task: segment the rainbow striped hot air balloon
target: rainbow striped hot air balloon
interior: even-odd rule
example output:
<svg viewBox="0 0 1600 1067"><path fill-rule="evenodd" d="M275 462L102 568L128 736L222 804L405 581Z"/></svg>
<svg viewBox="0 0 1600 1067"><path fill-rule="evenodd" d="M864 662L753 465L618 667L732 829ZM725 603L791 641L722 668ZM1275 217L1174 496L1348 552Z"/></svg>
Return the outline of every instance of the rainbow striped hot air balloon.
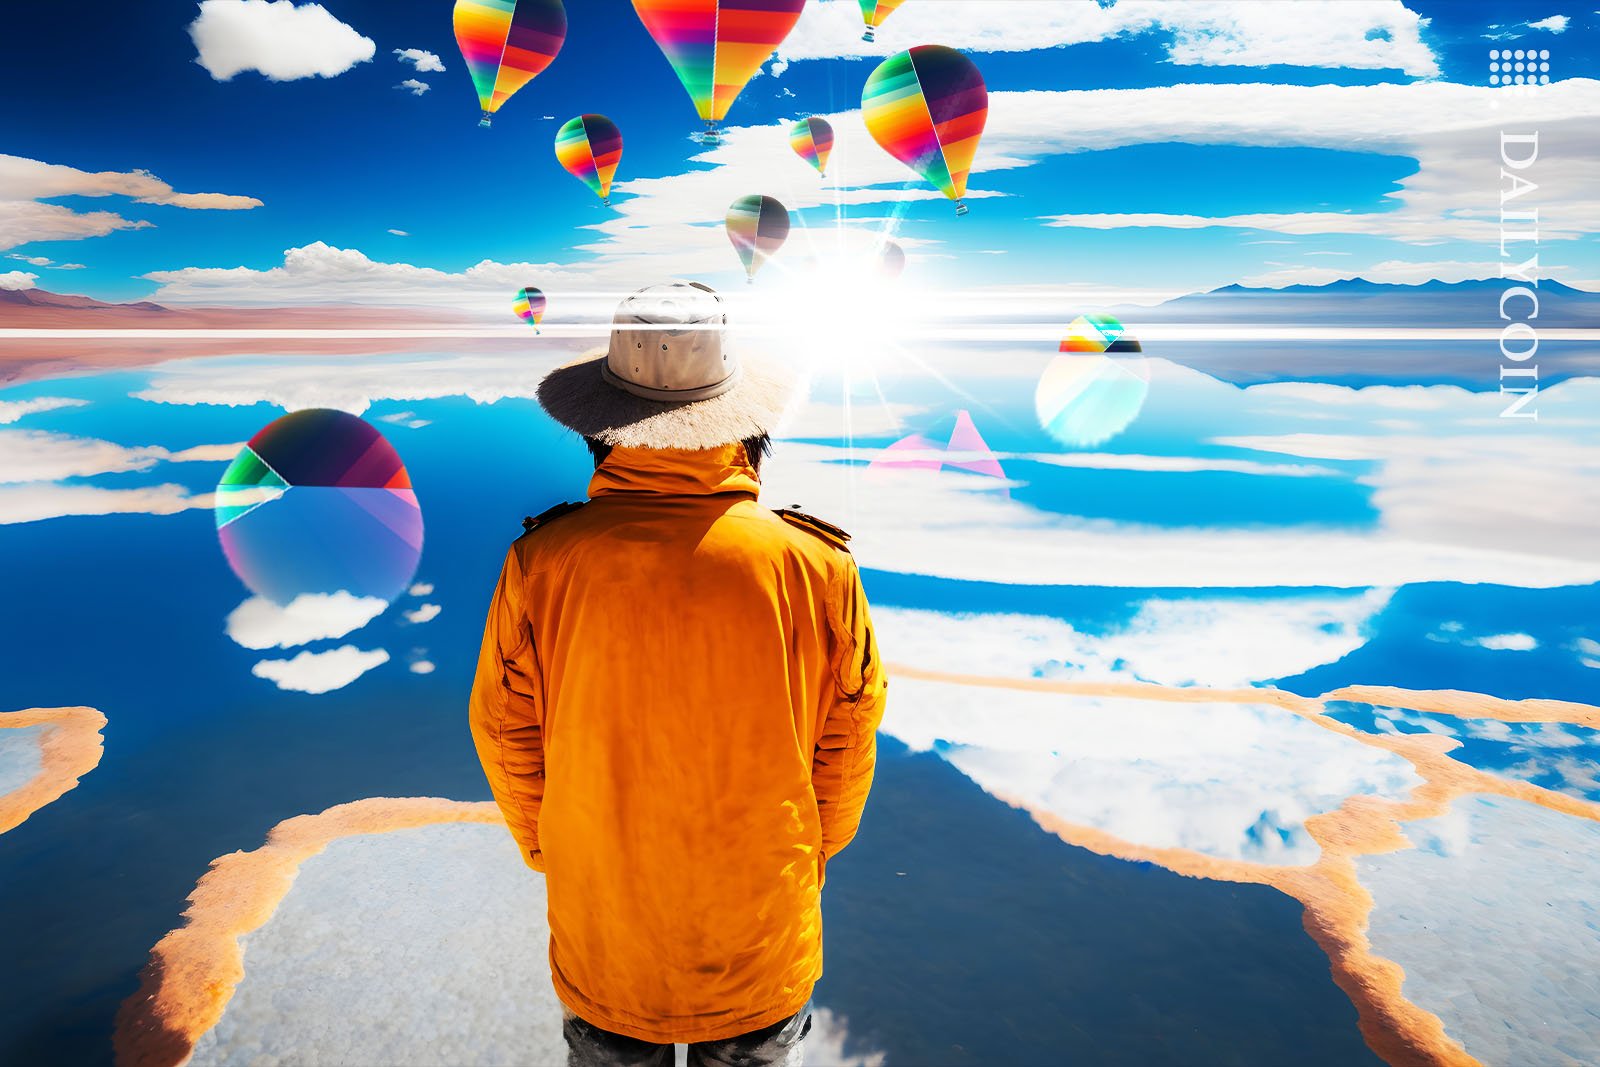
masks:
<svg viewBox="0 0 1600 1067"><path fill-rule="evenodd" d="M506 100L551 64L564 43L568 22L562 0L455 0L454 29L463 58L477 90L483 113L479 126L489 126L491 117Z"/></svg>
<svg viewBox="0 0 1600 1067"><path fill-rule="evenodd" d="M1059 352L1142 352L1142 346L1126 329L1122 323L1111 315L1079 315L1069 325L1067 334L1060 343Z"/></svg>
<svg viewBox="0 0 1600 1067"><path fill-rule="evenodd" d="M747 271L747 282L753 283L755 274L766 260L784 244L791 227L790 216L784 205L773 197L761 195L747 195L733 202L726 215L726 228L729 238Z"/></svg>
<svg viewBox="0 0 1600 1067"><path fill-rule="evenodd" d="M1074 319L1060 345L1060 353L1047 365L1036 388L1035 403L1039 424L1059 442L1075 448L1096 447L1124 431L1140 413L1149 391L1150 374L1139 343L1115 317L1085 314Z"/></svg>
<svg viewBox="0 0 1600 1067"><path fill-rule="evenodd" d="M791 128L790 145L798 155L825 176L825 168L834 143L833 129L827 121L817 116L812 116L800 120Z"/></svg>
<svg viewBox="0 0 1600 1067"><path fill-rule="evenodd" d="M869 42L874 41L876 30L892 12L902 4L905 0L859 0L865 27L862 39Z"/></svg>
<svg viewBox="0 0 1600 1067"><path fill-rule="evenodd" d="M543 317L547 303L545 295L537 287L526 287L520 291L513 304L513 310L522 320L529 323L537 328Z"/></svg>
<svg viewBox="0 0 1600 1067"><path fill-rule="evenodd" d="M867 130L882 148L905 163L955 202L958 216L969 210L961 199L965 194L968 176L986 120L988 94L982 77L976 66L963 54L945 46L923 45L887 58L870 76L863 90L862 107Z"/></svg>
<svg viewBox="0 0 1600 1067"><path fill-rule="evenodd" d="M648 33L662 50L706 124L705 132L697 138L704 143L715 144L722 141L717 126L745 85L793 28L806 0L633 0L635 9Z"/></svg>
<svg viewBox="0 0 1600 1067"><path fill-rule="evenodd" d="M565 122L556 135L555 151L561 166L587 185L608 205L611 182L622 155L623 141L619 128L605 115L585 114Z"/></svg>

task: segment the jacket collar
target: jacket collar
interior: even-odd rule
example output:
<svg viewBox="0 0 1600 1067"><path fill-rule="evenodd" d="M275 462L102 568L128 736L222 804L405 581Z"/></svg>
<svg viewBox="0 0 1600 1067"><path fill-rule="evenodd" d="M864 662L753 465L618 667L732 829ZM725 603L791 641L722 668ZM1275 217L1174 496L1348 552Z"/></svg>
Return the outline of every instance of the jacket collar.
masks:
<svg viewBox="0 0 1600 1067"><path fill-rule="evenodd" d="M740 443L734 443L705 450L652 449L620 446L613 449L591 478L588 491L591 498L620 494L643 493L678 496L697 496L724 493L745 493L753 497L759 494L760 483Z"/></svg>

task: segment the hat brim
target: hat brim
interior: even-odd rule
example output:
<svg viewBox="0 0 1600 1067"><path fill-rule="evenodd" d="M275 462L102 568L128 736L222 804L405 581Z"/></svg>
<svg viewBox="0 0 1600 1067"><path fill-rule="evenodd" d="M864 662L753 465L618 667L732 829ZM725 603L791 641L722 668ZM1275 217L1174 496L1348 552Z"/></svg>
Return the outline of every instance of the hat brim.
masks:
<svg viewBox="0 0 1600 1067"><path fill-rule="evenodd" d="M797 392L799 377L771 360L742 357L742 377L732 389L718 396L696 401L658 401L639 397L606 383L601 374L608 350L599 348L549 373L538 386L536 399L553 420L585 437L591 437L611 446L663 449L704 450L776 431Z"/></svg>

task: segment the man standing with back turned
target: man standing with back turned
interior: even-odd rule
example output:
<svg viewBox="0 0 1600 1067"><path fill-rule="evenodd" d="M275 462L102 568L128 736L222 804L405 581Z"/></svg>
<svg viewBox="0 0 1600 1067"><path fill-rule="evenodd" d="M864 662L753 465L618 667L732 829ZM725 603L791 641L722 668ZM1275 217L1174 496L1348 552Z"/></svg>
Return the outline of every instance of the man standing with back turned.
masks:
<svg viewBox="0 0 1600 1067"><path fill-rule="evenodd" d="M759 468L792 386L779 368L744 356L726 339L720 297L698 282L642 289L621 303L609 347L550 373L538 388L539 401L552 418L583 436L596 460L587 503L550 509L511 546L489 613L471 701L470 728L492 790L529 867L547 874L552 980L566 1009L564 1029L570 1067L671 1067L673 1043L688 1043L690 1065L800 1065L812 988L822 971L820 893L827 861L854 838L870 786L886 685L860 580L843 531L801 513L758 506Z"/></svg>

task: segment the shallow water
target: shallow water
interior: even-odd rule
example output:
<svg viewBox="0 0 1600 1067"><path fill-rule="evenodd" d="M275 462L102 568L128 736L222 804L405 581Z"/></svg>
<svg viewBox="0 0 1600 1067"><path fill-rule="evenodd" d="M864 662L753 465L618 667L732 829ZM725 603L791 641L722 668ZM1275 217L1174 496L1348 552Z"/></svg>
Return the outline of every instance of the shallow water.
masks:
<svg viewBox="0 0 1600 1067"><path fill-rule="evenodd" d="M489 353L281 359L260 353L0 389L0 400L80 399L0 427L0 559L28 561L5 570L0 632L4 709L84 703L106 712L104 760L78 786L0 840L0 938L26 966L0 969L0 1062L107 1062L113 1013L213 857L257 846L280 820L368 796L488 797L463 718L485 603L521 517L583 494L589 456L527 399L547 359ZM1067 449L1039 429L1031 405L1038 364L997 354L980 375L959 368L846 383L826 372L766 471L771 505L798 503L852 530L890 663L1001 677L1237 686L1273 684L1310 696L1355 683L1597 702L1600 563L1583 522L1600 483L1600 434L1580 416L1600 393L1591 378L1555 386L1538 430L1498 424L1491 400L1446 383L1376 391L1313 383L1242 388L1157 360L1145 409L1125 432L1095 449ZM1352 1009L1302 925L1300 904L1270 888L1200 880L1070 847L991 794L1029 763L1026 736L1013 764L989 740L938 730L909 749L889 736L862 836L830 870L822 1003L891 1063L1053 1062L1064 1053L1095 1062L1350 1063L1368 1059ZM227 461L172 458L183 449L240 443L285 410L277 404L329 403L361 411L401 452L427 524L417 591L351 632L295 644L231 615L250 597L223 560L206 499ZM873 451L914 432L940 442L966 409L1008 476L866 469ZM1230 761L1253 759L1321 804L1339 800L1283 751L1230 744L1243 720L1217 719L1185 769L1196 790L1230 779ZM349 646L371 655L348 681L318 695L278 687L295 669L260 665ZM1129 797L1086 776L1070 810L1114 810ZM1138 763L1143 726L1133 722L1112 762ZM1107 816L1106 824L1138 838L1141 819ZM1391 783L1357 777L1349 789L1384 791ZM1272 799L1251 802L1276 827ZM1508 763L1460 757L1509 774ZM1568 753L1593 766L1592 745Z"/></svg>

